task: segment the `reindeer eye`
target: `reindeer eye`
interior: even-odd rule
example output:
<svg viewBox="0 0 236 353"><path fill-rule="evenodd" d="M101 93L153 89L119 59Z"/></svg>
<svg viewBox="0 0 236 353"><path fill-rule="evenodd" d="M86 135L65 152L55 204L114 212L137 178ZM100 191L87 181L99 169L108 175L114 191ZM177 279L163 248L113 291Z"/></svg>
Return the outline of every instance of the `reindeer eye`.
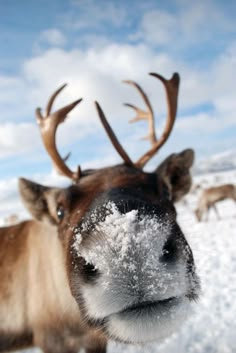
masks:
<svg viewBox="0 0 236 353"><path fill-rule="evenodd" d="M65 213L65 211L62 205L58 205L57 210L57 214L58 218L60 221L63 220Z"/></svg>

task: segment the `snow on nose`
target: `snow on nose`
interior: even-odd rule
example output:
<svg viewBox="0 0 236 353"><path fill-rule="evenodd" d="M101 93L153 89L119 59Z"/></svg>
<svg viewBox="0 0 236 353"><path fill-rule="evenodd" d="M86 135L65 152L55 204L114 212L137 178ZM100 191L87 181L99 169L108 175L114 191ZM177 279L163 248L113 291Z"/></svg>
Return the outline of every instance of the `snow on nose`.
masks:
<svg viewBox="0 0 236 353"><path fill-rule="evenodd" d="M171 223L160 218L155 215L140 215L138 210L133 210L123 214L119 212L114 203L109 204L111 211L103 221L97 223L84 246L81 242L81 234L77 233L74 247L80 256L84 258L86 262L93 265L95 269L99 271L100 275L96 283L96 300L102 308L106 307L106 312L110 314L114 311L114 306L112 307L112 303L114 304L114 299L111 300L111 294L116 297L115 310L120 310L130 305L142 302L163 300L173 297L178 297L187 292L186 263L183 252L176 255L178 250L174 240L169 241L172 229ZM86 300L91 303L89 297L92 292L88 289L85 296Z"/></svg>

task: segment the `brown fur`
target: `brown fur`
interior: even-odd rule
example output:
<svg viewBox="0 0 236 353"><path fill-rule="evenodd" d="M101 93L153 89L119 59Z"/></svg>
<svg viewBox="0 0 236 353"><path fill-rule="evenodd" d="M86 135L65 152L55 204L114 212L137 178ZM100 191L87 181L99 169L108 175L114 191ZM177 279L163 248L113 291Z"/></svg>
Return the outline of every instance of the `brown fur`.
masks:
<svg viewBox="0 0 236 353"><path fill-rule="evenodd" d="M215 205L216 203L226 199L231 199L235 201L236 201L236 189L234 185L232 184L226 184L221 186L213 187L209 188L202 191L201 195L198 202L198 206L195 212L196 216L199 221L201 221L204 212L208 214L209 209L213 207L219 219L219 215L218 213Z"/></svg>
<svg viewBox="0 0 236 353"><path fill-rule="evenodd" d="M57 235L55 227L35 221L27 221L18 225L0 230L0 303L1 318L0 323L0 350L23 348L27 346L35 345L56 352L55 344L61 347L59 351L66 351L65 347L70 346L72 352L76 352L91 331L81 321L80 315L77 304L71 294L67 283L65 263L62 247Z"/></svg>

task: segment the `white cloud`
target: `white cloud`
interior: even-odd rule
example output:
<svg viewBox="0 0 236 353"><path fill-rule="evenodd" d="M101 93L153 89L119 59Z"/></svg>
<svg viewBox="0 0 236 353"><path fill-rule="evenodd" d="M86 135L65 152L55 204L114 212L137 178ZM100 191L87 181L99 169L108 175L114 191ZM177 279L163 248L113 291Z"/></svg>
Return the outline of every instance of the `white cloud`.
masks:
<svg viewBox="0 0 236 353"><path fill-rule="evenodd" d="M0 180L0 193L1 197L0 208L0 226L3 225L3 219L13 214L17 214L21 220L23 217L24 219L27 214L25 210L24 209L23 204L21 203L17 188L17 179L15 178L10 178L12 179L4 180Z"/></svg>
<svg viewBox="0 0 236 353"><path fill-rule="evenodd" d="M60 94L55 103L55 109L69 103L77 98L84 97L84 101L71 113L71 118L59 129L58 136L61 145L82 139L89 135L98 136L98 131L102 131L93 103L95 99L100 102L111 124L124 136L124 144L139 152L140 146L136 147L130 136L136 131L140 131L139 136L145 135L138 127L128 127L127 121L132 117L133 113L122 106L122 102L130 102L139 106L143 104L137 92L131 87L121 83L121 79L133 79L140 83L147 93L157 113L157 126L162 126L166 108L164 90L161 84L154 78L147 75L148 71L157 71L169 78L174 70L179 71L181 75L181 81L179 103L179 116L177 125L187 132L194 128L195 133L200 133L205 125L209 134L234 125L235 100L234 96L235 84L232 72L236 72L236 46L233 42L228 49L209 66L204 69L198 70L166 54L155 52L145 45L109 44L96 49L92 48L83 51L78 49L69 51L58 49L50 49L28 60L24 64L21 77L5 77L0 80L0 97L5 97L9 105L2 110L2 117L11 115L14 120L26 114L26 124L7 125L6 121L0 126L1 146L1 157L16 153L29 151L41 143L33 122L34 108L38 105L44 107L49 96L55 89L65 82L69 83L68 87ZM214 116L203 114L185 118L181 117L181 112L200 106L206 103L211 104L214 109ZM22 144L18 149L18 140L24 136ZM14 98L10 92L14 92ZM174 134L176 141L178 136Z"/></svg>
<svg viewBox="0 0 236 353"><path fill-rule="evenodd" d="M156 45L164 45L169 51L172 47L180 49L190 44L203 43L218 36L219 38L226 33L233 33L235 29L234 21L229 19L227 15L224 12L224 8L211 1L200 1L194 2L185 1L179 2L178 10L173 13L166 10L159 10L153 9L144 13L139 30L134 34L129 37L132 39L140 39L145 42Z"/></svg>
<svg viewBox="0 0 236 353"><path fill-rule="evenodd" d="M177 25L178 21L175 16L172 15L165 11L159 10L156 10L145 13L143 17L140 30L137 33L130 36L130 40L141 39L149 43L160 44L165 44L169 43L172 39L173 35L177 35L176 31L177 29Z"/></svg>
<svg viewBox="0 0 236 353"><path fill-rule="evenodd" d="M37 129L36 124L24 123L17 124L11 123L5 123L0 125L0 158L5 158L14 155L18 155L27 152L31 152L39 146L39 134Z"/></svg>
<svg viewBox="0 0 236 353"><path fill-rule="evenodd" d="M19 76L17 77L9 76L0 74L0 103L1 107L0 122L4 122L8 121L17 120L19 119L19 115L23 116L27 111L28 107L25 101L25 97L27 93L27 88L23 78Z"/></svg>
<svg viewBox="0 0 236 353"><path fill-rule="evenodd" d="M66 42L66 38L63 33L59 30L55 28L52 28L45 30L40 34L39 39L40 42L43 43L56 47L60 47L64 45Z"/></svg>
<svg viewBox="0 0 236 353"><path fill-rule="evenodd" d="M233 124L235 122L230 118L232 117L227 117L222 124L222 121L216 117L206 113L201 113L195 115L182 118L177 120L176 125L176 129L180 130L180 134L185 134L198 136L204 134L204 135L208 135L212 133L217 132L222 130L222 125L226 126L229 125Z"/></svg>
<svg viewBox="0 0 236 353"><path fill-rule="evenodd" d="M91 28L95 29L99 29L106 25L111 25L115 27L120 27L127 19L128 15L123 7L117 2L112 3L106 1L102 3L101 1L87 0L84 2L77 0L73 1L74 8L72 12L64 16L64 20L68 28L78 30Z"/></svg>

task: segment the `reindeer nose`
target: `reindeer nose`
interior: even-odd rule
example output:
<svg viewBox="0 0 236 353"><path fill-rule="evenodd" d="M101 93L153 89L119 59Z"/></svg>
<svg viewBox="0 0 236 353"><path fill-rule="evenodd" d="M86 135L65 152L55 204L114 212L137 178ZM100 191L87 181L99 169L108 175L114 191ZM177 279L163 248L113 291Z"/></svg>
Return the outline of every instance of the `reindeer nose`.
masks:
<svg viewBox="0 0 236 353"><path fill-rule="evenodd" d="M164 245L162 252L162 254L160 258L160 262L169 264L177 262L179 250L177 246L177 240L172 237L168 239Z"/></svg>

